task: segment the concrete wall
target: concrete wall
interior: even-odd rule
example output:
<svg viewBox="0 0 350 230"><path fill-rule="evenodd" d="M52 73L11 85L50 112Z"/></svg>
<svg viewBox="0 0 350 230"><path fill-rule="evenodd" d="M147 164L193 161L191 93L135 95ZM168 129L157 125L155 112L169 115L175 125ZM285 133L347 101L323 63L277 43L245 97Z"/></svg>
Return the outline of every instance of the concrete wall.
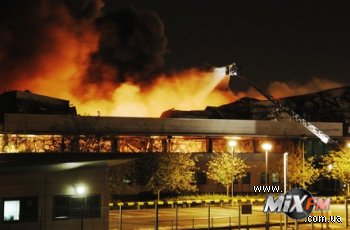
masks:
<svg viewBox="0 0 350 230"><path fill-rule="evenodd" d="M101 218L84 218L83 225L85 230L108 230L108 201L109 197L108 190L108 169L104 167L93 168L87 168L53 172L31 173L23 173L0 176L0 210L1 216L0 225L0 229L23 230L37 230L41 229L46 230L72 230L80 229L81 225L81 218L73 219L53 220L53 197L56 195L76 195L74 187L79 184L84 184L87 189L86 194L96 195L101 194ZM3 199L14 197L27 197L30 196L38 196L38 222L19 223L3 223Z"/></svg>

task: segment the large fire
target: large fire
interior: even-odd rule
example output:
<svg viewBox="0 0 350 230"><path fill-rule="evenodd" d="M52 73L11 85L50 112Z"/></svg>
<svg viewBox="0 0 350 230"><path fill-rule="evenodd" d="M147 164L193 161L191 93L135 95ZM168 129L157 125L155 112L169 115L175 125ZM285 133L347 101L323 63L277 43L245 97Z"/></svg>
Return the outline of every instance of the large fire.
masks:
<svg viewBox="0 0 350 230"><path fill-rule="evenodd" d="M113 87L113 84L107 84L100 87L92 84L87 85L80 90L83 95L80 96L74 93L75 86L74 75L79 66L73 66L69 63L66 67L60 67L58 71L50 73L56 78L47 77L51 80L39 78L25 83L21 86L17 87L23 89L28 88L40 94L69 99L77 107L79 114L86 115L121 116L144 117L159 117L161 113L169 109L173 108L181 110L198 110L203 109L207 106L217 106L225 104L246 96L264 99L258 92L251 88L247 91L234 93L226 90L221 89L227 87L228 77L223 74L222 70L218 70L210 72L191 69L172 76L168 76L162 75L158 76L154 83L146 88L131 82L126 82L121 84L113 89L112 97L106 98L101 98L101 94L105 87ZM276 97L283 97L307 93L341 86L339 83L331 81L319 79L315 79L303 85L294 83L274 82L269 85L269 92Z"/></svg>
<svg viewBox="0 0 350 230"><path fill-rule="evenodd" d="M23 0L20 7L8 0L7 8L0 7L0 13L3 17L4 22L0 25L0 83L5 90L28 90L41 94L70 100L78 108L78 114L95 115L159 117L163 111L173 108L181 110L192 110L203 109L207 106L217 106L228 103L245 96L263 98L254 89L235 93L229 92L227 85L228 81L224 74L223 69L209 70L190 69L167 75L157 73L157 69L164 62L163 57L167 50L166 46L167 40L164 31L164 26L159 17L153 12L128 8L103 16L101 12L101 1L97 0L84 1L56 1L36 0L33 4ZM288 96L340 86L337 82L316 79L307 84L299 85L294 83L272 82L269 88L269 92L276 97Z"/></svg>

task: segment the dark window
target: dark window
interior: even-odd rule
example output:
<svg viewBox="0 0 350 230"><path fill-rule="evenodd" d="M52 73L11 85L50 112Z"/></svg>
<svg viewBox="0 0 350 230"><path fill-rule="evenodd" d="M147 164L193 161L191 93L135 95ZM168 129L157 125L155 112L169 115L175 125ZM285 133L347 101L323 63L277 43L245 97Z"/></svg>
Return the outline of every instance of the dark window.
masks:
<svg viewBox="0 0 350 230"><path fill-rule="evenodd" d="M314 140L314 146L313 144L314 149L313 150L315 154L322 155L324 152L323 144L322 142L318 140Z"/></svg>
<svg viewBox="0 0 350 230"><path fill-rule="evenodd" d="M68 196L55 196L54 199L54 218L57 219L65 218L69 218L70 208L70 197Z"/></svg>
<svg viewBox="0 0 350 230"><path fill-rule="evenodd" d="M261 184L266 184L265 172L262 172L260 175L260 180ZM267 181L269 181L269 174L267 174Z"/></svg>
<svg viewBox="0 0 350 230"><path fill-rule="evenodd" d="M332 146L328 145L326 145L323 143L318 139L309 139L304 142L305 146L305 155L306 157L311 156L318 155L322 155L329 152Z"/></svg>
<svg viewBox="0 0 350 230"><path fill-rule="evenodd" d="M100 195L90 195L85 197L67 196L54 196L54 219L58 219L77 218L84 216L84 218L89 217L91 218L96 217L100 217L100 212L101 200Z"/></svg>
<svg viewBox="0 0 350 230"><path fill-rule="evenodd" d="M246 173L246 174L242 179L242 184L250 184L250 172Z"/></svg>
<svg viewBox="0 0 350 230"><path fill-rule="evenodd" d="M33 221L33 222L38 220L38 198L36 197L22 197L20 198L7 198L3 200L3 221L6 222L15 221L19 221L28 222Z"/></svg>
<svg viewBox="0 0 350 230"><path fill-rule="evenodd" d="M206 184L207 178L207 176L205 172L197 172L196 175L196 180L198 185L202 185Z"/></svg>
<svg viewBox="0 0 350 230"><path fill-rule="evenodd" d="M71 197L70 200L70 214L69 216L74 218L75 217L81 217L82 215L85 216L84 211L85 211L84 206L85 208L85 197Z"/></svg>
<svg viewBox="0 0 350 230"><path fill-rule="evenodd" d="M89 217L100 217L100 207L101 205L100 196L94 195L96 196L88 196L86 199L86 215Z"/></svg>

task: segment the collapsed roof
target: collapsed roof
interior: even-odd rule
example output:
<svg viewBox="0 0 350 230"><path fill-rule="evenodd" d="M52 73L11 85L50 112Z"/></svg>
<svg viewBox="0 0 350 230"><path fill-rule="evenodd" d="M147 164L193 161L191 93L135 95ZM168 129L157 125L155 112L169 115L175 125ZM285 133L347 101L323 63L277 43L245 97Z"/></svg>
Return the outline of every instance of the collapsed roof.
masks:
<svg viewBox="0 0 350 230"><path fill-rule="evenodd" d="M341 122L349 124L350 122L350 87L342 87L322 91L315 93L282 98L278 99L279 102L293 110L307 120L317 122ZM161 116L163 118L196 118L219 119L234 119L257 120L274 120L287 119L291 118L288 114L282 111L278 111L276 106L271 102L267 100L260 100L253 98L244 97L234 102L217 107L209 106L204 110L200 111L182 111L172 109L164 112Z"/></svg>
<svg viewBox="0 0 350 230"><path fill-rule="evenodd" d="M11 91L0 94L0 116L2 119L5 113L22 114L42 114L69 115L76 115L76 108L71 106L70 105L68 100L66 100L45 96L32 93L27 90L25 91Z"/></svg>

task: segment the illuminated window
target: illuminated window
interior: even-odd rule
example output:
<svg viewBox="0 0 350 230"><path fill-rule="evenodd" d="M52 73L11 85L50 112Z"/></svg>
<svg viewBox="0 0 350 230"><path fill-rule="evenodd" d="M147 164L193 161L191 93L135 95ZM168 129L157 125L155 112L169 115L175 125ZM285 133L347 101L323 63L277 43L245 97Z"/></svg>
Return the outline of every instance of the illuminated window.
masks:
<svg viewBox="0 0 350 230"><path fill-rule="evenodd" d="M7 200L9 201L4 201L4 221L19 221L20 207L20 201L18 200Z"/></svg>
<svg viewBox="0 0 350 230"><path fill-rule="evenodd" d="M23 197L21 198L14 198L4 199L3 204L3 220L4 222L29 221L37 221L38 217L38 202L37 197Z"/></svg>
<svg viewBox="0 0 350 230"><path fill-rule="evenodd" d="M182 137L172 137L170 143L170 152L174 152L195 153L201 153L206 152L207 143L205 138Z"/></svg>

